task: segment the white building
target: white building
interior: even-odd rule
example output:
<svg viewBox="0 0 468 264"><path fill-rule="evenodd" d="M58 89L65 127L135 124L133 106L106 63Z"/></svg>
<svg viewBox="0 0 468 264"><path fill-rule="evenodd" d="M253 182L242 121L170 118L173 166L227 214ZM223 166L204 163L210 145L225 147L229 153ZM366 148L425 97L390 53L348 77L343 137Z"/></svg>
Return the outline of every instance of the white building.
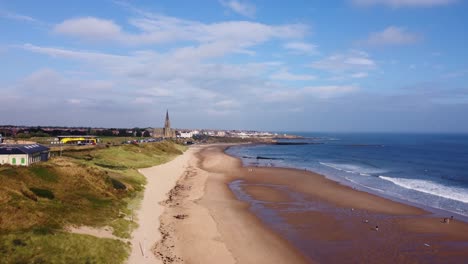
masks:
<svg viewBox="0 0 468 264"><path fill-rule="evenodd" d="M23 145L17 144L19 145L0 145L0 165L7 164L13 165L28 166L36 162L43 161L47 161L50 156L49 148L38 144L33 144Z"/></svg>
<svg viewBox="0 0 468 264"><path fill-rule="evenodd" d="M180 133L179 137L182 138L192 138L193 136L193 132L180 132Z"/></svg>

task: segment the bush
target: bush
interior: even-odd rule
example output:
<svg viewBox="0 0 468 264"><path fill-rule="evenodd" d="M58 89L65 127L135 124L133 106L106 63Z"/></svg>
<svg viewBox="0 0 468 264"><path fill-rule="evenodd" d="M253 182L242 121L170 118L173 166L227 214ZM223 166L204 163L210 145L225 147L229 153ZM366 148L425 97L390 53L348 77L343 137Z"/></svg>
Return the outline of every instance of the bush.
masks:
<svg viewBox="0 0 468 264"><path fill-rule="evenodd" d="M40 197L49 199L51 200L55 198L55 197L52 191L46 189L34 188L30 188L31 191L36 195Z"/></svg>

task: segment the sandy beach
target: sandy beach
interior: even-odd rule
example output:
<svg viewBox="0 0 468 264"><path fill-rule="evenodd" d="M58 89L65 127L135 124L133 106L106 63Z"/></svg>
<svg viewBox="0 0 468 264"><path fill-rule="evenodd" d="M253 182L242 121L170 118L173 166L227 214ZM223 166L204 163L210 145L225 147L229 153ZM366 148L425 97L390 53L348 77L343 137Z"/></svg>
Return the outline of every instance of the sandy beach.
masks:
<svg viewBox="0 0 468 264"><path fill-rule="evenodd" d="M182 155L167 163L149 168L139 170L147 179L147 184L144 193L144 197L141 203L140 209L136 212L135 216L138 222L138 228L133 232L131 242L132 246L132 250L127 263L162 263L152 252L152 248L155 243L161 239L161 235L159 231L160 217L164 210L164 206L159 203L167 199L167 194L175 185L178 180L187 168L188 161L193 157L193 150L188 150Z"/></svg>
<svg viewBox="0 0 468 264"><path fill-rule="evenodd" d="M468 258L468 225L455 219L449 224L442 223L441 218L418 208L389 200L344 186L311 172L291 169L243 167L239 159L226 155L224 145L194 146L183 155L166 164L141 171L149 179L140 213L138 215L140 226L132 239L133 251L128 263L426 263L461 263ZM238 200L231 189L234 184L252 200L265 202L267 210L272 210L281 216L283 229L278 228L279 223L269 222L255 214L248 202ZM297 195L315 207L307 210L283 210L288 203L294 203Z"/></svg>

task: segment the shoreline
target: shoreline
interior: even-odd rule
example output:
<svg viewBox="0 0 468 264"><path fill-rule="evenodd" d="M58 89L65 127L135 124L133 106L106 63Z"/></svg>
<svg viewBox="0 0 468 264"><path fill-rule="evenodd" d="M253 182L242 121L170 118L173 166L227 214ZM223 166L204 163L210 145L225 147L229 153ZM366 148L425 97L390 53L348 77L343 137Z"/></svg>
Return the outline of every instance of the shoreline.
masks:
<svg viewBox="0 0 468 264"><path fill-rule="evenodd" d="M419 208L353 189L313 172L287 168L243 167L241 159L228 155L225 151L231 144L216 144L190 147L191 155L185 161L184 169L178 168L179 175L172 178L173 188L162 194L163 200L160 204L159 231L155 222L151 230L159 234L152 240L157 242L151 249L154 258L146 262L128 262L136 263L272 263L357 262L361 261L386 263L399 262L423 262L428 259L445 262L457 263L468 257L468 224L455 220L448 225L443 223L431 213ZM316 209L289 210L298 197ZM274 212L285 221L279 223L272 217L268 218L262 217L261 212ZM251 197L252 201L239 199L239 190ZM252 205L253 200L266 206L259 209ZM238 191L234 190L233 184L238 184ZM379 224L378 232L373 228ZM370 222L363 223L363 218Z"/></svg>

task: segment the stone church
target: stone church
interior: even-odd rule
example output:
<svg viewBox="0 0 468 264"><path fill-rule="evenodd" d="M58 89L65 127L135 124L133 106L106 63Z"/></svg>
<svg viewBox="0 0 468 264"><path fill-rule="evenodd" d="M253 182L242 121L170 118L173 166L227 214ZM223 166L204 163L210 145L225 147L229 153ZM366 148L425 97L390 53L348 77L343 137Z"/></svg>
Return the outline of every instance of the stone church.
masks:
<svg viewBox="0 0 468 264"><path fill-rule="evenodd" d="M176 136L175 130L171 129L170 124L170 120L169 115L167 110L166 112L166 116L164 126L163 128L155 128L153 131L153 137L158 138L175 138Z"/></svg>

